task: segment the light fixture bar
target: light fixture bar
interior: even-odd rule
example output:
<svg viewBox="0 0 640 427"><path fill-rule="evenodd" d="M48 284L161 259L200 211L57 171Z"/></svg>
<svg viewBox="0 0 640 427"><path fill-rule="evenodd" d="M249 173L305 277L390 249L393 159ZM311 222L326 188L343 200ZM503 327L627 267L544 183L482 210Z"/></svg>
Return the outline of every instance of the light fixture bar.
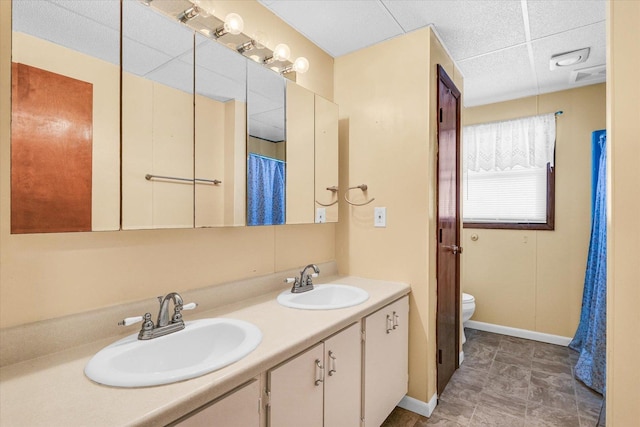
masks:
<svg viewBox="0 0 640 427"><path fill-rule="evenodd" d="M195 5L193 5L193 6L185 10L179 14L177 18L180 22L185 23L199 15L200 11L200 9Z"/></svg>

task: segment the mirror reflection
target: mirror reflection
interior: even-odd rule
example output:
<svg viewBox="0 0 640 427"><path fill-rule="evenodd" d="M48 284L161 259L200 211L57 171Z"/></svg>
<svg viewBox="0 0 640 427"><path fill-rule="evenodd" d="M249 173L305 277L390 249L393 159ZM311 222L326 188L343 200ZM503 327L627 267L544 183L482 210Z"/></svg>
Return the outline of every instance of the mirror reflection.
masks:
<svg viewBox="0 0 640 427"><path fill-rule="evenodd" d="M135 0L125 0L122 4L122 43L123 47L122 74L122 181L122 229L171 228L192 228L194 223L194 34L192 30L174 20ZM157 7L172 7L172 2L157 2Z"/></svg>
<svg viewBox="0 0 640 427"><path fill-rule="evenodd" d="M119 230L119 118L120 6L118 0L104 0L91 2L14 0L12 7L12 44L11 233L37 233L112 230Z"/></svg>
<svg viewBox="0 0 640 427"><path fill-rule="evenodd" d="M245 195L246 181L246 67L247 60L236 52L212 40L197 34L196 39L195 65L195 227L240 226L245 224L246 199Z"/></svg>
<svg viewBox="0 0 640 427"><path fill-rule="evenodd" d="M269 225L284 224L285 220L286 145L285 138L285 82L282 76L256 63L249 61L247 65L247 128L248 132L247 143L247 225Z"/></svg>

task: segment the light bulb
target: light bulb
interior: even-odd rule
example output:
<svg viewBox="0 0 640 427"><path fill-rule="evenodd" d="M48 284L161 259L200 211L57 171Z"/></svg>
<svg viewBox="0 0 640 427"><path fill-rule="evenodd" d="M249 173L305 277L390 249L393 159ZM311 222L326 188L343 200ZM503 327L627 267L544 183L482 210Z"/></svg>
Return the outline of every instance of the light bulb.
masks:
<svg viewBox="0 0 640 427"><path fill-rule="evenodd" d="M229 33L235 35L239 34L243 31L244 27L244 23L242 18L239 14L235 13L230 13L225 17L224 24L224 30Z"/></svg>
<svg viewBox="0 0 640 427"><path fill-rule="evenodd" d="M273 59L279 61L286 61L289 59L290 55L290 49L287 44L281 43L283 44L278 44L275 48L273 54Z"/></svg>
<svg viewBox="0 0 640 427"><path fill-rule="evenodd" d="M309 68L309 61L304 57L299 57L294 61L293 66L293 70L296 72L301 74L307 72Z"/></svg>

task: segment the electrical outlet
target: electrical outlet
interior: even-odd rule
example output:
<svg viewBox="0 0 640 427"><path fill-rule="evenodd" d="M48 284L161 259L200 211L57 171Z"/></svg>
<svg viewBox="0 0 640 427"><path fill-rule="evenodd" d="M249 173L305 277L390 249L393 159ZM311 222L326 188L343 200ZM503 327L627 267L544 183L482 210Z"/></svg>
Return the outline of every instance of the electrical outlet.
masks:
<svg viewBox="0 0 640 427"><path fill-rule="evenodd" d="M315 222L318 223L325 223L326 221L326 210L323 206L322 208L317 208L316 211L316 217Z"/></svg>
<svg viewBox="0 0 640 427"><path fill-rule="evenodd" d="M374 226L377 227L386 227L386 207L375 207L374 210Z"/></svg>

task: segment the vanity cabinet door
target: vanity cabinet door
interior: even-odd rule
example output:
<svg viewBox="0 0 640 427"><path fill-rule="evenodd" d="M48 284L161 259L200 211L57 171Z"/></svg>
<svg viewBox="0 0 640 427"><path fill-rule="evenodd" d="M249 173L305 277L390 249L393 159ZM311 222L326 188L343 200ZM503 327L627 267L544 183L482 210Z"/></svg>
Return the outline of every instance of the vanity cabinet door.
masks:
<svg viewBox="0 0 640 427"><path fill-rule="evenodd" d="M406 296L363 319L365 332L364 359L364 420L365 426L380 426L385 419L407 392L408 380L408 296Z"/></svg>
<svg viewBox="0 0 640 427"><path fill-rule="evenodd" d="M251 383L217 400L212 404L196 412L184 419L174 424L175 426L186 427L233 426L244 427L260 427L260 421L259 402L260 392L259 381L254 379Z"/></svg>
<svg viewBox="0 0 640 427"><path fill-rule="evenodd" d="M328 427L356 427L360 426L361 406L361 357L362 353L361 324L356 323L324 341L325 348L324 425Z"/></svg>
<svg viewBox="0 0 640 427"><path fill-rule="evenodd" d="M278 427L323 427L323 405L324 345L320 343L310 349L268 372L268 388L270 392L269 421L269 426Z"/></svg>

